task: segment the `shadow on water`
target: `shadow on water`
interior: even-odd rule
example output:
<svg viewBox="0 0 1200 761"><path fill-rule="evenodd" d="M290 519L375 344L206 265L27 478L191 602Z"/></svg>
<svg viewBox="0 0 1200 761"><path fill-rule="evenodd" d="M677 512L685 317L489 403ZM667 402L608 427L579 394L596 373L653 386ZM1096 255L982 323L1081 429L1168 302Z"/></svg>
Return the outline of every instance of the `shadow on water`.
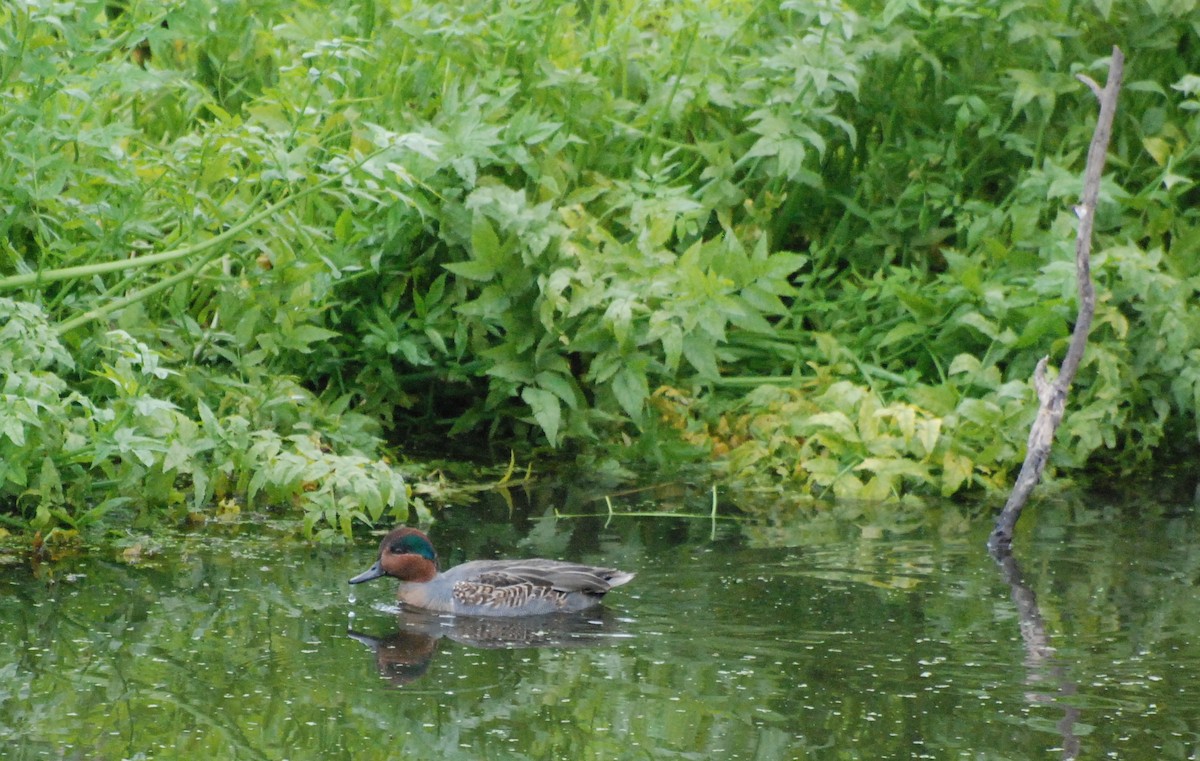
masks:
<svg viewBox="0 0 1200 761"><path fill-rule="evenodd" d="M468 647L490 649L596 647L613 643L616 638L624 636L618 616L602 607L583 612L524 617L489 618L443 615L416 610L399 610L396 615L397 630L383 637L376 637L350 629L347 633L349 637L371 648L379 674L394 687L402 687L425 676L443 638Z"/></svg>

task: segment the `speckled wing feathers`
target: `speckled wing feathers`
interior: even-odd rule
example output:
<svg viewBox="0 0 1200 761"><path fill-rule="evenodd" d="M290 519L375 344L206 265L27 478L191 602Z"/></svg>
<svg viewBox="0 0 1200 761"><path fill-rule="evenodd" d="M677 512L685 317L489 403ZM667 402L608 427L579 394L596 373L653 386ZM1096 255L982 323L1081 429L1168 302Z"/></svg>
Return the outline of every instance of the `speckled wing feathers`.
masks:
<svg viewBox="0 0 1200 761"><path fill-rule="evenodd" d="M599 598L613 587L628 582L633 575L616 570L547 560L536 559L515 561L490 561L464 564L447 573L461 576L453 585L453 596L460 604L504 608L520 608L535 600L542 600L558 607L565 607L571 594Z"/></svg>

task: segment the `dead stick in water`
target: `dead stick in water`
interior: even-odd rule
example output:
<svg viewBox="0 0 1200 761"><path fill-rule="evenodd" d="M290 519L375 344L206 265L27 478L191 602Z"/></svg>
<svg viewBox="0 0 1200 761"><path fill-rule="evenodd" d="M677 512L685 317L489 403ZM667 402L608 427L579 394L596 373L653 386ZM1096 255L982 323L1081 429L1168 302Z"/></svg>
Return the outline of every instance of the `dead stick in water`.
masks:
<svg viewBox="0 0 1200 761"><path fill-rule="evenodd" d="M1110 139L1124 67L1124 56L1120 49L1114 46L1106 85L1102 88L1087 75L1076 75L1093 91L1100 103L1099 117L1087 156L1081 202L1075 209L1079 222L1076 243L1076 265L1079 295L1079 311L1066 356L1056 379L1052 383L1045 377L1049 357L1043 357L1036 366L1034 382L1040 404L1037 416L1031 428L1026 457L1015 484L988 540L988 548L994 554L1004 554L1010 550L1015 525L1035 485L1039 482L1051 450L1054 434L1062 419L1069 388L1083 356L1095 310L1095 295L1090 273L1091 240L1102 172Z"/></svg>

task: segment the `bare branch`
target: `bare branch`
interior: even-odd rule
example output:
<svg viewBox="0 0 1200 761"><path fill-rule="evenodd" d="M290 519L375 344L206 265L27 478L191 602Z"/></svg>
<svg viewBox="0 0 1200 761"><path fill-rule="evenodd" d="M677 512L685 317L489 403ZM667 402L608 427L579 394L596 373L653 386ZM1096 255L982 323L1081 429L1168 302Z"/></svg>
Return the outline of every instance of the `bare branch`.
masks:
<svg viewBox="0 0 1200 761"><path fill-rule="evenodd" d="M1085 74L1080 73L1075 75L1077 79L1089 87L1098 99L1103 97L1103 88L1094 80Z"/></svg>
<svg viewBox="0 0 1200 761"><path fill-rule="evenodd" d="M1049 383L1046 376L1048 358L1042 358L1035 372L1034 381L1040 404L1037 416L1031 428L1026 457L1015 484L988 540L989 551L998 555L1007 554L1011 546L1013 529L1033 488L1040 480L1050 453L1054 434L1063 416L1067 394L1084 353L1095 310L1095 294L1090 273L1091 241L1101 179L1123 74L1124 54L1114 46L1107 81L1103 89L1089 77L1082 75L1078 77L1095 93L1100 102L1100 111L1086 161L1081 201L1075 210L1079 220L1075 249L1079 297L1079 311L1066 356L1055 380Z"/></svg>

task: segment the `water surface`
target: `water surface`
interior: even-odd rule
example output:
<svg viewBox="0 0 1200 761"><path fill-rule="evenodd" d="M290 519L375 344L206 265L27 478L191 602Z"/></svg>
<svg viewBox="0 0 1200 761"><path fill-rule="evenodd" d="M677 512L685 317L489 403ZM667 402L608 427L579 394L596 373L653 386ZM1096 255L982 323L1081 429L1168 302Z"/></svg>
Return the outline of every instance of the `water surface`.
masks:
<svg viewBox="0 0 1200 761"><path fill-rule="evenodd" d="M602 611L569 622L500 628L394 610L390 579L350 588L345 581L374 561L373 537L346 548L311 547L251 526L180 534L159 553L100 550L48 567L11 566L0 570L0 758L496 759L1200 758L1200 544L1192 505L1149 503L1117 506L1094 498L1038 504L1019 528L1015 567L1001 567L983 551L991 510L950 505L905 509L845 504L797 513L788 503L758 521L650 517L554 518L554 504L584 513L606 509L573 487L546 487L522 496L514 513L499 499L446 512L431 533L446 565L472 558L542 555L609 564L638 573L636 580L610 594ZM614 501L615 510L656 508L706 513L708 494L683 489Z"/></svg>

